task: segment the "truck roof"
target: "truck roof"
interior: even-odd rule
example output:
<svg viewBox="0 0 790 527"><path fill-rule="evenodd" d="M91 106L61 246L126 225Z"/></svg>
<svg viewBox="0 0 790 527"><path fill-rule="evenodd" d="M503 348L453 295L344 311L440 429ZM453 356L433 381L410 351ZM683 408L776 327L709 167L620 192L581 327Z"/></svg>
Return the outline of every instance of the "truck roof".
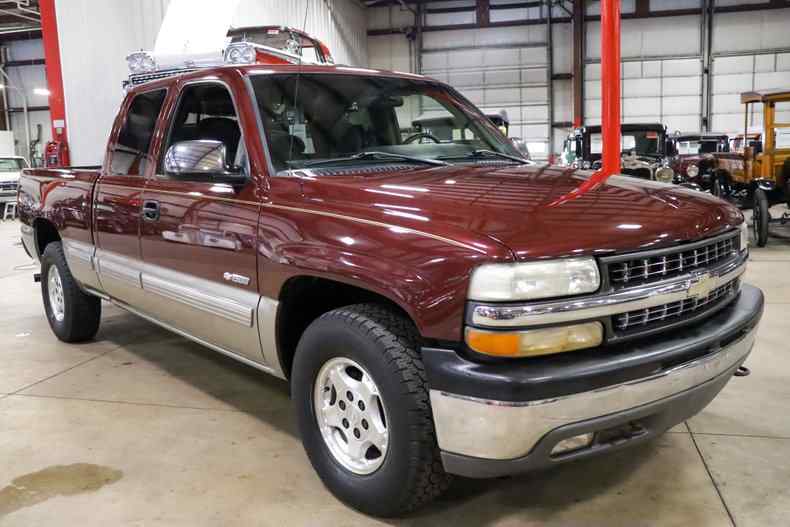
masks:
<svg viewBox="0 0 790 527"><path fill-rule="evenodd" d="M300 65L290 64L251 64L245 65L230 64L219 66L214 66L202 68L155 72L151 76L151 80L128 87L130 93L144 92L156 87L169 86L182 79L189 80L205 78L210 78L219 72L233 70L246 74L265 74L284 73L293 74L299 72L306 74L324 73L329 74L351 74L386 77L427 80L441 84L442 82L432 78L412 73L364 68L341 65L305 64Z"/></svg>
<svg viewBox="0 0 790 527"><path fill-rule="evenodd" d="M665 132L666 130L665 125L658 123L630 123L621 125L621 131L624 132L650 131L661 132ZM601 125L585 126L586 131L590 133L601 133Z"/></svg>
<svg viewBox="0 0 790 527"><path fill-rule="evenodd" d="M762 90L745 92L741 94L741 103L743 104L773 101L790 101L790 90L786 89L779 89L775 90Z"/></svg>

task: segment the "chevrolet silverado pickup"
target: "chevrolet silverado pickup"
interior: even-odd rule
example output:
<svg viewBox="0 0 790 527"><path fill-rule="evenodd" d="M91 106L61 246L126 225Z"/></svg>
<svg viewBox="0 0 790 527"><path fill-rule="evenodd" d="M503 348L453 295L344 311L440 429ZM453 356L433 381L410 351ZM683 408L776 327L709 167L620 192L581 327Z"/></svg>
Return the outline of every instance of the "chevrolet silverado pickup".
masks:
<svg viewBox="0 0 790 527"><path fill-rule="evenodd" d="M328 488L343 501L373 516L402 515L432 500L449 486L451 475L494 477L544 468L645 442L700 411L719 393L750 353L763 309L763 293L742 281L748 256L746 225L738 209L712 196L653 181L614 176L593 190L562 201L593 173L528 162L477 108L450 86L421 76L339 66L233 65L170 76L130 88L113 125L102 167L25 170L17 202L25 250L42 264L39 277L46 316L56 337L66 342L82 342L96 335L104 300L250 366L288 380L307 457ZM404 139L399 131L427 111L452 116L462 133L448 142L425 132Z"/></svg>

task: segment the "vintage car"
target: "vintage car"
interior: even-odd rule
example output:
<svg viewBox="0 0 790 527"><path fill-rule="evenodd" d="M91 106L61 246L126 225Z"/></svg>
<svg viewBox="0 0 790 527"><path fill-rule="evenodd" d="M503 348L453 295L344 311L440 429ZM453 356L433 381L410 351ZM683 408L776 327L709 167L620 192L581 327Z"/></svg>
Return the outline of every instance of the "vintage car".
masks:
<svg viewBox="0 0 790 527"><path fill-rule="evenodd" d="M591 173L526 161L490 120L452 86L419 75L322 65L273 64L266 67L232 64L163 78L129 89L110 130L102 166L24 170L17 201L24 249L39 262L43 313L56 337L68 343L88 340L98 333L104 300L249 366L288 381L301 443L319 476L336 497L364 512L380 516L402 515L430 502L449 487L451 476L494 477L538 470L644 443L698 413L726 386L751 352L763 310L763 293L745 281L749 233L740 209L704 193L630 177L616 176L566 202ZM446 142L404 142L401 131L420 102L443 108L473 135ZM253 440L230 454L256 447Z"/></svg>
<svg viewBox="0 0 790 527"><path fill-rule="evenodd" d="M435 111L422 114L412 121L412 126L401 130L404 135L404 142L420 141L447 142L462 140L466 135L473 136L470 128L458 126L456 117L448 113ZM525 159L531 159L527 144L521 137L509 137L510 120L505 109L495 113L485 113L486 117L507 137L522 154Z"/></svg>
<svg viewBox="0 0 790 527"><path fill-rule="evenodd" d="M773 220L768 209L775 204L790 202L790 90L746 92L742 94L741 101L744 106L746 126L754 105L761 105L763 129L760 133L751 132L747 129L734 139L731 152L715 155L717 160L714 184L714 194L732 197L741 203L753 207L753 223L754 235L758 245L763 247L767 242L769 225ZM790 218L787 212L775 221L787 222Z"/></svg>
<svg viewBox="0 0 790 527"><path fill-rule="evenodd" d="M622 139L622 174L667 183L677 182L675 172L670 165L670 160L675 153L674 144L668 136L665 125L657 124L625 124L621 125ZM601 126L589 126L575 130L564 142L562 164L585 169L599 169L601 164L602 144Z"/></svg>
<svg viewBox="0 0 790 527"><path fill-rule="evenodd" d="M726 134L708 133L689 133L683 134L677 133L672 137L676 153L670 164L676 174L677 179L694 184L705 190L712 190L716 163L715 154L730 152L730 139Z"/></svg>
<svg viewBox="0 0 790 527"><path fill-rule="evenodd" d="M323 42L300 30L282 26L254 26L248 27L231 28L227 33L227 43L220 54L187 54L167 55L157 54L151 51L139 51L131 53L126 58L130 74L128 79L123 83L125 88L174 74L203 67L219 66L225 64L334 64L334 60L329 49Z"/></svg>
<svg viewBox="0 0 790 527"><path fill-rule="evenodd" d="M0 217L2 217L4 210L4 204L7 202L16 202L18 183L23 169L28 167L27 161L23 158L18 156L0 156Z"/></svg>

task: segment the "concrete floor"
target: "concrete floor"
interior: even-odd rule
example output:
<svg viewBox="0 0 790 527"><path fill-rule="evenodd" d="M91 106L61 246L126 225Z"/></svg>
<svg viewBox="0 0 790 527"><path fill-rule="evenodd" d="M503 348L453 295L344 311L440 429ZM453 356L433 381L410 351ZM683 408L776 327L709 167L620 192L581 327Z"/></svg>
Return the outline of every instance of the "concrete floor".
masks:
<svg viewBox="0 0 790 527"><path fill-rule="evenodd" d="M160 525L164 526L233 525L492 525L633 526L637 525L750 526L787 525L790 509L790 359L788 354L790 287L790 242L772 238L768 248L754 250L747 280L765 289L768 304L754 353L747 363L754 373L748 378L734 378L722 394L700 415L646 446L531 476L487 481L457 480L449 496L404 522L379 522L348 509L327 492L311 468L299 441L285 384L167 332L106 304L102 326L94 343L66 346L55 339L44 318L39 286L32 282L33 268L18 244L18 223L0 221L0 525L23 526L56 525Z"/></svg>

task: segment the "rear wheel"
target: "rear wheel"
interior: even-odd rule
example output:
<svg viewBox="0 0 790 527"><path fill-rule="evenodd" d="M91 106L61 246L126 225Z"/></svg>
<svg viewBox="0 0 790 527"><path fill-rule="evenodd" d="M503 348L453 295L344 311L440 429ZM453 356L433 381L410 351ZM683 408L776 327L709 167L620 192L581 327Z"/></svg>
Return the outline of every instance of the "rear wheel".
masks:
<svg viewBox="0 0 790 527"><path fill-rule="evenodd" d="M41 258L41 286L46 315L53 331L60 340L71 343L89 340L94 337L99 327L101 312L101 302L99 298L85 293L79 288L68 267L61 242L53 242L48 244Z"/></svg>
<svg viewBox="0 0 790 527"><path fill-rule="evenodd" d="M770 218L769 211L769 207L767 195L764 190L757 188L754 193L753 216L753 230L756 243L759 247L763 247L767 244L768 234L768 226Z"/></svg>
<svg viewBox="0 0 790 527"><path fill-rule="evenodd" d="M444 473L436 440L425 373L418 351L419 339L411 323L399 313L380 305L361 304L337 309L323 315L309 326L299 342L293 366L292 387L303 444L315 469L328 489L340 499L361 511L376 516L395 516L407 513L431 501L448 488L450 477Z"/></svg>

